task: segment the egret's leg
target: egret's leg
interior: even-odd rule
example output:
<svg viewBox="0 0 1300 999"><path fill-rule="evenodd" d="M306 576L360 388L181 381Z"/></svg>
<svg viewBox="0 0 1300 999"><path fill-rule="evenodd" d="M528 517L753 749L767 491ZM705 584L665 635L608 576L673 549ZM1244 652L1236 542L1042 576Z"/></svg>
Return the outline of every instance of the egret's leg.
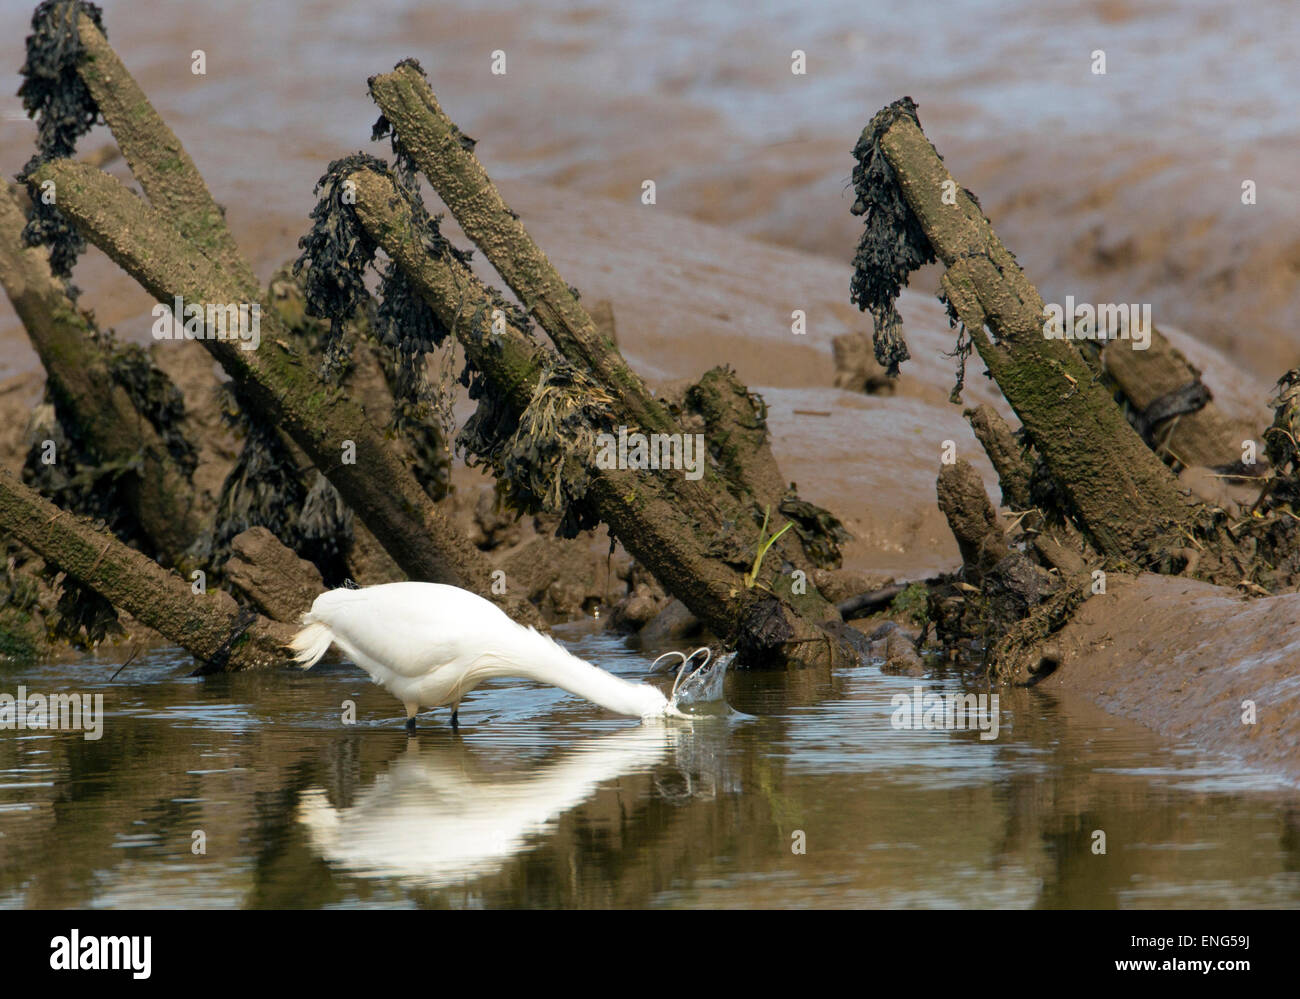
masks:
<svg viewBox="0 0 1300 999"><path fill-rule="evenodd" d="M453 706L451 718L451 726L453 731L457 731L459 726L458 723L458 704Z"/></svg>
<svg viewBox="0 0 1300 999"><path fill-rule="evenodd" d="M413 734L416 730L416 715L420 705L412 703L404 703L408 717L405 727L406 731Z"/></svg>

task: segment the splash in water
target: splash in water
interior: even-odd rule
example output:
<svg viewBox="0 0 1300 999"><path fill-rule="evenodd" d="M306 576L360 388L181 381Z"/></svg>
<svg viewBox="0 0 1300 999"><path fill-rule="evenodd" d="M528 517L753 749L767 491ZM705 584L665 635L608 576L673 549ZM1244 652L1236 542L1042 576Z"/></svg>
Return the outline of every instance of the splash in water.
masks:
<svg viewBox="0 0 1300 999"><path fill-rule="evenodd" d="M675 650L664 653L655 660L651 667L651 672L664 672L674 667L670 657L677 656L677 675L670 698L670 711L691 716L726 715L730 710L722 696L726 671L734 659L735 652L713 660L712 652L707 646L698 648L688 655ZM691 670L694 660L702 656L700 664ZM668 664L659 665L668 659Z"/></svg>

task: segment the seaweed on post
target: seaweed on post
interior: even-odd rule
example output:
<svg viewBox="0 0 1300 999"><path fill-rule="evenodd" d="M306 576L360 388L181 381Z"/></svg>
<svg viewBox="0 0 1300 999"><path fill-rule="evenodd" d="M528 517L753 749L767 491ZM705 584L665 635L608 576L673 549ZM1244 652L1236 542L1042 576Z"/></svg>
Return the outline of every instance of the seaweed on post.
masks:
<svg viewBox="0 0 1300 999"><path fill-rule="evenodd" d="M371 93L382 113L375 135L390 137L402 171L411 175L413 165L424 174L463 229L499 274L564 359L615 398L619 424L642 433L680 434L684 431L668 406L654 396L579 301L578 291L564 280L492 182L475 153L475 143L465 137L440 106L419 63L409 59L369 81ZM715 549L731 552L732 565L744 567L753 556L764 506L751 498L738 499L747 490L710 462L705 464L701 479L672 481L663 490L689 512L688 523L709 524ZM803 534L790 533L776 545L784 565L796 566L812 555L804 542L811 533L806 525ZM788 596L808 614L819 617L830 607L812 588L806 594L792 593Z"/></svg>
<svg viewBox="0 0 1300 999"><path fill-rule="evenodd" d="M361 153L332 162L318 183L312 230L299 241L303 251L294 268L304 274L308 313L339 327L361 310L368 297L363 274L374 265L380 274L375 330L382 343L397 352L403 401L418 402L424 373L416 366L426 353L441 346L452 332L418 293L404 271L391 258L379 265L376 246L343 196L356 173L365 170L387 177L400 196L410 237L429 255L468 265L471 255L453 246L440 234L438 219L427 212L416 188L409 186L402 171L391 171L380 161ZM461 379L479 405L457 437L457 446L470 464L484 463L496 470L506 501L517 513L551 513L560 515L559 536L571 538L599 522L584 503L590 467L595 464L596 435L614 424L606 392L558 356L551 356L539 373L526 405L518 410L493 396L469 354ZM494 291L489 295L492 307L518 323L524 318ZM486 317L487 302L479 302L479 319Z"/></svg>
<svg viewBox="0 0 1300 999"><path fill-rule="evenodd" d="M918 220L902 195L893 169L879 144L884 131L903 116L916 121L916 105L908 96L877 112L861 135L852 152L856 161L852 177L856 197L850 212L864 217L864 228L853 258L854 269L850 286L850 300L872 315L874 326L873 344L876 361L887 369L888 377L898 376L900 365L910 358L895 302L913 271L937 258Z"/></svg>
<svg viewBox="0 0 1300 999"><path fill-rule="evenodd" d="M273 309L262 309L262 350L244 350L228 340L208 338L201 342L241 388L257 411L283 428L328 477L389 553L411 577L456 583L486 595L490 594L491 574L482 557L431 502L418 481L362 411L342 393L322 385L314 370L307 370ZM61 207L84 233L160 301L167 303L175 297L202 302L247 301L241 280L198 250L158 211L132 195L119 182L100 172L65 159L40 166L36 178L59 181ZM356 463L340 461L340 445L350 439L355 446Z"/></svg>
<svg viewBox="0 0 1300 999"><path fill-rule="evenodd" d="M171 565L180 565L190 558L201 520L192 479L197 454L183 427L185 411L182 394L140 346L119 343L110 331L99 331L92 315L78 308L64 282L53 274L45 248L23 246L24 218L14 189L0 192L0 280L46 371L46 398L53 412L34 441L53 441L57 458L34 450L28 461L28 480L60 503L111 522L116 533Z"/></svg>
<svg viewBox="0 0 1300 999"><path fill-rule="evenodd" d="M105 607L120 608L192 653L201 662L199 672L260 668L287 663L284 647L292 634L292 627L240 610L230 597L217 591L196 598L188 583L90 521L56 507L5 472L0 470L0 530L27 546L98 597L93 600L78 596L63 626L89 632L84 639L93 640L110 626Z"/></svg>
<svg viewBox="0 0 1300 999"><path fill-rule="evenodd" d="M97 5L76 0L43 0L32 15L32 32L26 40L26 59L20 73L24 80L18 92L25 111L38 122L37 150L18 176L23 180L46 161L74 156L78 142L100 119L99 109L77 68L83 53L77 19L84 13L102 32L102 12ZM23 234L28 246L47 246L52 270L59 278L70 279L76 260L85 247L84 239L58 210L56 200L37 191L32 200L32 213ZM75 288L69 287L69 297L76 298Z"/></svg>
<svg viewBox="0 0 1300 999"><path fill-rule="evenodd" d="M920 127L914 103L905 98L878 113L862 135L864 194L889 210L869 212L867 244L856 260L855 291L861 301L887 315L907 273L933 256L945 265L941 296L1020 419L1029 440L1059 486L1066 508L1101 554L1169 572L1182 567L1175 552L1184 545L1186 533L1204 529L1204 512L1182 494L1168 468L1145 446L1071 342L1045 337L1043 300L998 237L973 196L955 182Z"/></svg>

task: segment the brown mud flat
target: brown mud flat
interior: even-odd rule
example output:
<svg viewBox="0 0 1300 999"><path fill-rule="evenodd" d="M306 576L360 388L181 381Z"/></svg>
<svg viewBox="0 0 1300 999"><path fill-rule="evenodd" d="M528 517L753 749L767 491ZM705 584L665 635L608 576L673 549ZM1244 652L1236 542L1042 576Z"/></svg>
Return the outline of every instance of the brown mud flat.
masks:
<svg viewBox="0 0 1300 999"><path fill-rule="evenodd" d="M1060 665L1037 685L1040 689L1085 695L1110 713L1130 718L1158 732L1237 757L1252 766L1300 781L1300 678L1295 667L1300 658L1300 593L1245 600L1220 587L1194 580L1151 575L1128 578L1111 575L1105 593L1089 598L1055 637L1053 648ZM1247 702L1254 703L1256 723L1243 723Z"/></svg>

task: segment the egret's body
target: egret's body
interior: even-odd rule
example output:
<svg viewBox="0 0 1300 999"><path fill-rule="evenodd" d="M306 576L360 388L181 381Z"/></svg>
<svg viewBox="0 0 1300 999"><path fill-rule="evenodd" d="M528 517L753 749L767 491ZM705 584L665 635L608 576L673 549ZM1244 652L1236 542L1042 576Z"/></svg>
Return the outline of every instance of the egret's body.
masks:
<svg viewBox="0 0 1300 999"><path fill-rule="evenodd" d="M519 625L491 602L455 586L418 582L400 582L355 589L336 589L322 593L302 620L304 627L290 643L300 665L310 669L333 644L404 704L411 729L420 709L451 706L454 725L458 706L465 694L488 679L515 676L555 685L620 714L641 718L677 714L666 696L654 686L623 680L573 655L533 629Z"/></svg>

